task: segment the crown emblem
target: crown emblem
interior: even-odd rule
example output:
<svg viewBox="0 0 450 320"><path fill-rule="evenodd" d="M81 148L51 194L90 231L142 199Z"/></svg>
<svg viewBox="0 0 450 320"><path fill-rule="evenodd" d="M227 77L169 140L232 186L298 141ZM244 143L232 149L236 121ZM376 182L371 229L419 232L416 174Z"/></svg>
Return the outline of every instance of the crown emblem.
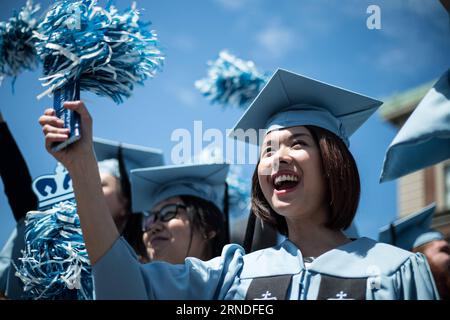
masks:
<svg viewBox="0 0 450 320"><path fill-rule="evenodd" d="M39 201L39 210L43 210L47 209L51 207L55 204L64 201L74 199L74 196L71 178L66 168L62 164L58 162L55 171L55 175L43 175L38 177L33 181L32 186L34 192L37 196Z"/></svg>

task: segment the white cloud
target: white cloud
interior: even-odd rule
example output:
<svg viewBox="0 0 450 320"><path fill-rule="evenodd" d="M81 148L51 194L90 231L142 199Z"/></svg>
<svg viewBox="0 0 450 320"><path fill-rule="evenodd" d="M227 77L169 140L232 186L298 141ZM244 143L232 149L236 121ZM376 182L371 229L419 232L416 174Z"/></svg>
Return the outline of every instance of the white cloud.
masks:
<svg viewBox="0 0 450 320"><path fill-rule="evenodd" d="M264 55L268 55L272 58L280 58L299 44L299 39L297 39L293 31L287 27L280 25L272 25L265 29L257 35L256 39Z"/></svg>

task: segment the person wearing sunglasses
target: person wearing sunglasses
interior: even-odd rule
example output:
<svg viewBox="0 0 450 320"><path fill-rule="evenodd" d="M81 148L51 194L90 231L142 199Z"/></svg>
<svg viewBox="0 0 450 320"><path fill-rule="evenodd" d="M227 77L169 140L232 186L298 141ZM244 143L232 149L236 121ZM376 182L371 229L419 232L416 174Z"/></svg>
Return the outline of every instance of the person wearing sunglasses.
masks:
<svg viewBox="0 0 450 320"><path fill-rule="evenodd" d="M133 202L133 210L144 212L142 227L143 232L143 242L147 249L147 254L150 261L163 261L175 264L182 264L187 257L193 257L203 260L208 260L221 254L223 246L228 242L227 219L223 211L226 191L225 182L229 166L225 164L189 164L185 165L168 166L133 170L131 174ZM148 207L153 209L147 211Z"/></svg>
<svg viewBox="0 0 450 320"><path fill-rule="evenodd" d="M180 299L315 300L393 300L438 299L439 295L425 257L419 253L413 253L364 237L353 240L346 237L342 231L351 225L358 206L360 190L359 176L355 162L349 151L349 138L381 105L380 101L281 69L278 69L247 110L234 128L232 134L248 130L266 129L260 152L260 160L255 169L252 184L252 211L287 237L281 244L247 254L241 246L234 244L226 245L220 256L205 262L194 258L186 258L183 264L156 263L140 264L129 245L120 236L101 196L96 165L91 153L92 120L83 102L65 103L65 107L79 113L82 121L82 139L66 152L51 153L67 166L73 180L79 213L87 248L92 264L96 299ZM150 181L156 187L133 197L133 205L158 211L160 202L193 189L211 196L211 184L204 181L199 189L187 180L167 177L165 171L139 176L139 169L132 172L132 185L146 187ZM46 131L46 146L49 151L52 142L67 140L67 133L57 125ZM51 124L52 118L41 118L41 124ZM159 177L168 183L160 185ZM177 193L171 192L177 183ZM247 136L237 136L245 141Z"/></svg>

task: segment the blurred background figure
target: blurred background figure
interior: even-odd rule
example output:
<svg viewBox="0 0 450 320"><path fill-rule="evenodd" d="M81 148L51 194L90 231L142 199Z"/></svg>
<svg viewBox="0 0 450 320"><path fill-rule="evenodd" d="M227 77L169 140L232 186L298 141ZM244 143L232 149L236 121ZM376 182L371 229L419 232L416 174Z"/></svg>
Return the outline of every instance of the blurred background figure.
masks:
<svg viewBox="0 0 450 320"><path fill-rule="evenodd" d="M133 214L132 211L132 200L130 180L130 171L138 168L160 166L164 164L162 151L142 146L133 145L99 138L94 138L94 149L98 163L103 192L107 200L108 207L118 229L121 234L133 248L138 256L145 262L147 259L146 249L142 240L143 233L141 228L142 220L142 214L138 212Z"/></svg>
<svg viewBox="0 0 450 320"><path fill-rule="evenodd" d="M69 226L65 233L59 231L63 222L58 223L59 219L47 218L52 215L66 215L70 221L76 218L76 204L71 212L63 212L68 205L66 200L73 200L74 195L72 190L71 179L64 167L59 162L53 175L44 175L37 178L31 184L31 179L27 181L35 193L36 204L33 208L29 208L25 212L38 209L20 220L17 235L13 238L15 242L13 257L15 265L20 273L20 277L15 275L16 268L12 267L7 274L9 278L7 285L8 289L6 293L9 298L16 299L75 299L80 297L87 298L92 295L92 286L82 288L83 294L77 295L75 290L62 290L57 288L65 287L65 282L62 274L57 281L50 281L58 270L70 275L70 270L62 270L56 266L58 258L61 264L65 257L70 255L70 249L75 247L80 248L84 247L83 238L76 239L68 235L76 229L76 225ZM146 250L142 240L141 219L141 214L131 214L131 198L129 176L129 171L137 167L159 165L163 165L163 157L161 151L154 149L107 140L95 137L94 148L98 162L103 194L114 221L121 235L129 242L142 262L147 260ZM7 252L11 251L11 239L3 251ZM65 262L66 269L74 267L71 263ZM55 248L50 252L44 252L50 248ZM58 209L54 208L66 202ZM90 283L86 279L81 283ZM14 175L16 170L10 170ZM19 194L15 199L21 199ZM29 245L33 250L28 250ZM80 255L80 260L85 258ZM84 270L83 276L87 276Z"/></svg>
<svg viewBox="0 0 450 320"><path fill-rule="evenodd" d="M441 299L446 300L450 300L450 246L441 233L435 230L430 227L433 215L437 206L433 204L417 212L397 220L386 226L380 229L379 238L380 242L388 243L409 251L423 253L427 258Z"/></svg>
<svg viewBox="0 0 450 320"><path fill-rule="evenodd" d="M184 128L193 135L193 121L202 119L203 132L209 129L218 129L224 134L242 115L243 109L214 107L194 87L195 81L205 76L206 61L213 59L221 49L225 49L246 61L253 61L259 70L273 72L277 66L300 71L305 75L344 87L349 87L382 100L395 93L400 93L437 78L448 68L448 53L450 49L449 17L438 0L425 3L421 0L377 0L381 15L381 29L367 29L367 7L374 1L309 1L287 0L281 3L268 1L213 1L194 3L176 0L156 4L149 0L138 1L143 20L151 20L167 52L167 66L161 74L144 87L136 86L131 99L125 100L122 106L118 107L108 100L89 93L83 96L93 107L91 111L96 123L93 135L146 145L151 137L153 146L164 151L168 164L172 164L171 154L177 142L168 142L175 129ZM370 118L367 124L351 138L351 150L361 171L361 179L366 191L361 194L361 204L355 219L360 235L376 238L380 227L395 219L398 212L411 213L435 200L438 205L433 223L435 227L445 234L441 212L448 212L443 201L446 189L442 173L436 186L437 199L424 203L425 194L401 202L412 204L418 202L417 207L408 209L396 200L404 197L403 192L396 192L396 182L378 184L379 172L371 169L381 166L386 149L398 130L380 117L375 116ZM15 82L15 96L11 91L11 79L5 78L0 90L2 111L27 162L32 178L53 171L56 162L43 150L35 147L43 142L36 120L45 106L52 103L46 96L38 104L35 97L43 91L38 79L42 74L41 70L22 72ZM15 224L6 196L0 189L0 212L7 213L0 215L0 247L4 244ZM27 1L1 1L0 20L5 21ZM232 235L236 226L245 228L248 210L242 210L242 216L233 215L236 219L230 222ZM254 165L242 165L241 176L249 187ZM116 1L120 10L130 7L130 1ZM43 9L53 4L54 0L40 0ZM179 29L180 25L193 27ZM419 183L430 180L420 178ZM210 143L203 140L203 147Z"/></svg>
<svg viewBox="0 0 450 320"><path fill-rule="evenodd" d="M15 290L18 279L14 276L15 270L12 263L17 265L20 252L24 247L24 219L27 212L31 210L35 210L38 206L37 198L32 189L31 178L27 165L0 111L0 148L1 152L0 161L0 174L4 187L4 191L6 195L16 223L14 230L0 252L0 294L10 298L16 297L19 293Z"/></svg>
<svg viewBox="0 0 450 320"><path fill-rule="evenodd" d="M444 239L435 239L435 240L428 242L412 249L413 252L421 252L426 256L428 261L435 280L436 285L440 295L441 299L449 301L450 299L450 247L449 242Z"/></svg>
<svg viewBox="0 0 450 320"><path fill-rule="evenodd" d="M396 127L401 128L386 152L381 178L381 182L397 179L397 217L402 219L432 203L436 204L435 212L430 222L430 226L441 233L448 242L450 234L450 97L450 72L446 71L439 79L418 86L397 94L388 99L381 109L381 115Z"/></svg>
<svg viewBox="0 0 450 320"><path fill-rule="evenodd" d="M398 179L397 185L398 219L389 226L385 226L379 240L391 243L397 238L397 245L414 252L421 252L426 255L442 299L450 299L450 248L449 244L450 230L450 72L448 68L439 78L395 94L386 101L380 112L383 118L400 129L387 149L380 179L381 182ZM441 0L440 2L449 14L450 0ZM404 235L396 234L401 232L404 228Z"/></svg>

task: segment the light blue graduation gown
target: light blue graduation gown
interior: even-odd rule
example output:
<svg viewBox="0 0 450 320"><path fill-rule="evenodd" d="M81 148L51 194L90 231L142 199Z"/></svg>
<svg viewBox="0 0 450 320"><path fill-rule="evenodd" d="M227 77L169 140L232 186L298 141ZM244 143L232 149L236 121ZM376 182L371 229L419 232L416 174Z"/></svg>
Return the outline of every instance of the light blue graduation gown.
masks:
<svg viewBox="0 0 450 320"><path fill-rule="evenodd" d="M15 276L16 269L13 265L19 266L19 257L21 257L21 252L25 247L25 241L24 237L25 231L25 218L22 218L17 224L6 243L0 252L0 292L4 293L9 299L18 299L22 298L23 292L23 284L19 278Z"/></svg>
<svg viewBox="0 0 450 320"><path fill-rule="evenodd" d="M205 262L195 258L187 258L184 264L174 265L163 262L144 264L139 263L132 249L123 238L119 238L112 247L93 267L93 274L96 299L246 299L252 280L258 281L290 275L285 298L294 300L317 299L366 299L370 300L393 299L438 299L439 297L425 256L420 253L416 254L366 238L361 238L329 251L317 258L306 268L303 261L302 253L291 241L287 240L277 246L245 255L243 248L234 244L228 245L224 248L221 256ZM269 288L258 293L259 299L279 298L272 295ZM362 296L352 296L351 290L358 285L362 291Z"/></svg>

